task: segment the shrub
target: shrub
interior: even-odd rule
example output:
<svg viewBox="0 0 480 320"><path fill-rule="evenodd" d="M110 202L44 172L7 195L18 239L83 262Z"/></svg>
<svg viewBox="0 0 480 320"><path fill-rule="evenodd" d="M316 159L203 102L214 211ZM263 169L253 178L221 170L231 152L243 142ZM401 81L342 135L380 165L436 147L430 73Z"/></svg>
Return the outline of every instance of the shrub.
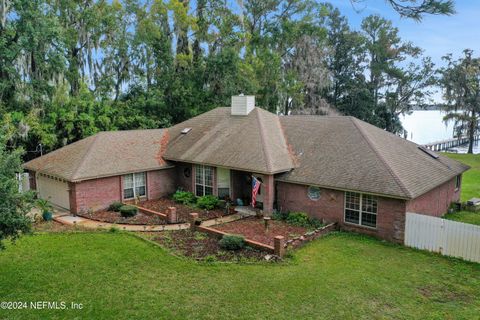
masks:
<svg viewBox="0 0 480 320"><path fill-rule="evenodd" d="M123 203L118 201L114 201L116 202L112 202L108 208L109 211L119 212L120 208L123 206Z"/></svg>
<svg viewBox="0 0 480 320"><path fill-rule="evenodd" d="M197 200L197 206L200 208L208 210L211 210L217 207L219 203L219 201L218 197L211 195L208 195L200 197Z"/></svg>
<svg viewBox="0 0 480 320"><path fill-rule="evenodd" d="M310 225L310 220L307 214L303 212L290 212L287 217L286 219L287 223L298 226L305 227L309 227Z"/></svg>
<svg viewBox="0 0 480 320"><path fill-rule="evenodd" d="M127 218L128 217L132 217L136 215L138 210L137 207L130 205L124 205L119 208L119 211L123 217Z"/></svg>
<svg viewBox="0 0 480 320"><path fill-rule="evenodd" d="M193 204L196 202L196 198L194 194L190 192L179 190L177 190L173 195L173 197L172 197L175 202L180 203L186 205Z"/></svg>
<svg viewBox="0 0 480 320"><path fill-rule="evenodd" d="M284 212L282 212L275 210L272 215L273 220L277 220L282 221L287 219L288 215L288 213Z"/></svg>
<svg viewBox="0 0 480 320"><path fill-rule="evenodd" d="M112 226L111 228L110 226L109 232L112 233L117 233L121 230L120 229L114 226Z"/></svg>
<svg viewBox="0 0 480 320"><path fill-rule="evenodd" d="M243 236L239 235L224 235L220 241L219 240L219 245L222 249L229 250L237 250L242 249L245 245L245 241Z"/></svg>

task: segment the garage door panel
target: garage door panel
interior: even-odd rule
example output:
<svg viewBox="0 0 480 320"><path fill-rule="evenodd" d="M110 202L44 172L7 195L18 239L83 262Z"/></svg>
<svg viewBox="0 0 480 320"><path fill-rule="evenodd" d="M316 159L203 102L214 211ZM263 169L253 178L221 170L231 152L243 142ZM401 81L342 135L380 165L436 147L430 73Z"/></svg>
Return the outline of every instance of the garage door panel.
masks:
<svg viewBox="0 0 480 320"><path fill-rule="evenodd" d="M49 200L52 204L66 209L70 209L69 198L69 190L68 183L64 181L58 180L47 176L39 175L37 178L37 189L39 193L39 197L43 199Z"/></svg>

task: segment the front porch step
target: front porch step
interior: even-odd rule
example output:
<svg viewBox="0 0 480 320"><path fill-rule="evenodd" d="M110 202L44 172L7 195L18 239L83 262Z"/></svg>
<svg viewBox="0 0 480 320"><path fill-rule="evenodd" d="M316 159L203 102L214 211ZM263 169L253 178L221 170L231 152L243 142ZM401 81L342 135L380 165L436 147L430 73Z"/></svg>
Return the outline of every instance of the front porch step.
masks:
<svg viewBox="0 0 480 320"><path fill-rule="evenodd" d="M248 206L236 206L235 209L236 213L237 212L244 217L252 216L256 216L257 212L255 210Z"/></svg>

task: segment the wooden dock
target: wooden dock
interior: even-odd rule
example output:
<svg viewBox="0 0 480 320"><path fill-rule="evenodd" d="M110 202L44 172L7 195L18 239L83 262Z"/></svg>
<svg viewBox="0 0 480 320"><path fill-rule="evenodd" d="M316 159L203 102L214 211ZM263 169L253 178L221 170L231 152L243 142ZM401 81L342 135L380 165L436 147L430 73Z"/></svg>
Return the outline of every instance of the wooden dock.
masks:
<svg viewBox="0 0 480 320"><path fill-rule="evenodd" d="M467 137L459 137L461 138L456 138L448 139L431 143L423 145L427 148L433 151L442 151L447 150L451 148L468 144L469 140ZM480 135L476 135L474 138L474 141L477 142L480 140Z"/></svg>

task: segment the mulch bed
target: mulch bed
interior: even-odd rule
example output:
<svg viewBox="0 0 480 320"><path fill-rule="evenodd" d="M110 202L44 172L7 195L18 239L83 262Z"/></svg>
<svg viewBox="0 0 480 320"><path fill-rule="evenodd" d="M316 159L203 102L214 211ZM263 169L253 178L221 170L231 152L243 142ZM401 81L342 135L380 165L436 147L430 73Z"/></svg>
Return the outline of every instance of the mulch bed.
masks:
<svg viewBox="0 0 480 320"><path fill-rule="evenodd" d="M161 199L141 201L138 206L146 208L157 212L164 213L168 207L176 207L178 216L179 222L186 222L190 213L195 212L199 214L199 219L205 220L217 218L225 216L224 209L216 209L208 211L201 209L197 208L193 208L182 204L177 203L169 198L159 198Z"/></svg>
<svg viewBox="0 0 480 320"><path fill-rule="evenodd" d="M106 210L89 213L77 213L78 216L102 222L112 223L119 224L144 225L159 225L166 224L166 220L158 216L154 215L150 215L139 212L134 216L126 218L122 217L120 213Z"/></svg>
<svg viewBox="0 0 480 320"><path fill-rule="evenodd" d="M271 220L269 226L269 231L265 233L264 222L262 218L250 217L232 222L214 226L213 228L225 232L232 234L238 234L243 236L248 239L272 246L274 245L274 237L280 235L285 237L285 241L304 234L309 230L307 228L290 225L285 222L276 220Z"/></svg>
<svg viewBox="0 0 480 320"><path fill-rule="evenodd" d="M237 251L229 251L221 249L218 243L218 239L211 237L204 233L198 232L193 232L189 230L181 230L177 231L168 231L153 235L152 240L158 243L176 253L199 260L210 261L233 261L240 262L265 260L265 256L272 257L268 253L248 247L242 249Z"/></svg>

